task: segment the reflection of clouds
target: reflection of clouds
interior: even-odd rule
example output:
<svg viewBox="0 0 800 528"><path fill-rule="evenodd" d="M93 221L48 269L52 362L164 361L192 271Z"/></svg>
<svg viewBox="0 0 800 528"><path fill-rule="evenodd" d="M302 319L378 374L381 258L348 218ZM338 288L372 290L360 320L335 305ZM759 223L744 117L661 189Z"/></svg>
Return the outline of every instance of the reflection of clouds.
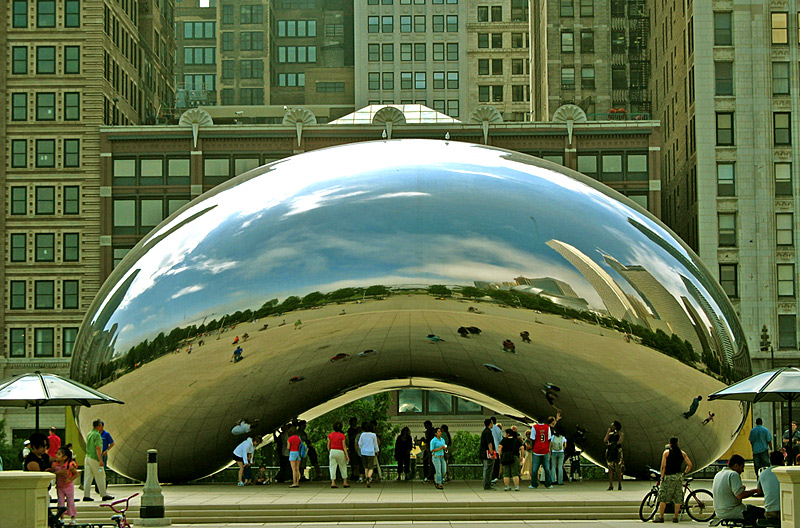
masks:
<svg viewBox="0 0 800 528"><path fill-rule="evenodd" d="M169 298L176 299L185 295L199 291L203 290L205 287L205 285L192 285L183 288L174 294Z"/></svg>
<svg viewBox="0 0 800 528"><path fill-rule="evenodd" d="M305 195L298 196L290 200L288 204L289 210L282 216L286 217L310 211L322 207L332 205L339 201L366 193L367 191L361 191L343 192L343 187L335 187L333 188L315 191Z"/></svg>
<svg viewBox="0 0 800 528"><path fill-rule="evenodd" d="M428 197L433 196L429 193L423 192L414 192L411 191L407 192L403 192L387 193L372 197L369 197L364 200L370 200L389 199L405 197L421 197L423 196Z"/></svg>
<svg viewBox="0 0 800 528"><path fill-rule="evenodd" d="M131 324L128 324L121 328L120 332L124 332L131 331L135 329L135 325Z"/></svg>

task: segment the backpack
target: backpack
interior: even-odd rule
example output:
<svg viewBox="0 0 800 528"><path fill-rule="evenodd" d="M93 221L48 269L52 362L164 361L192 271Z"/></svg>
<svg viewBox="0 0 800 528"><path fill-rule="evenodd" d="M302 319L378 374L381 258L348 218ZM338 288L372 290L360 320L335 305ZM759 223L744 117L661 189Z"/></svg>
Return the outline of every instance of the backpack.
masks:
<svg viewBox="0 0 800 528"><path fill-rule="evenodd" d="M301 442L299 449L300 457L302 458L306 458L308 450L306 445L305 442Z"/></svg>

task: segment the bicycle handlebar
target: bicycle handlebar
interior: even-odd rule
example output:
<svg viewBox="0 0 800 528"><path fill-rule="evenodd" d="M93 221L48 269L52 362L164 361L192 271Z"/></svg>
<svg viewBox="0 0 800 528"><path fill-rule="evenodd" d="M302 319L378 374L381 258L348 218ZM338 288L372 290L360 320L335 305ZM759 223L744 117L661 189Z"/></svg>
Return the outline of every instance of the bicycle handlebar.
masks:
<svg viewBox="0 0 800 528"><path fill-rule="evenodd" d="M138 492L126 498L117 500L113 502L104 504L100 504L101 507L105 506L111 508L114 512L119 513L124 513L129 507L129 501L136 496L141 495ZM126 503L125 508L121 510L116 509L114 506L122 503Z"/></svg>

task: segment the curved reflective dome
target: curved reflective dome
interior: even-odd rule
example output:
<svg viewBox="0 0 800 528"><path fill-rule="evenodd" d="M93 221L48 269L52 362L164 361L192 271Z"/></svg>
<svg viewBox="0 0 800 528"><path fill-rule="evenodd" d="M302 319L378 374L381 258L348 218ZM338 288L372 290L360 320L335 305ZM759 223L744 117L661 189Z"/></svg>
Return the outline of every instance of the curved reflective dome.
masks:
<svg viewBox="0 0 800 528"><path fill-rule="evenodd" d="M160 450L160 480L176 482L202 477L229 464L237 439L230 430L238 417L260 418L264 433L299 415L308 419L352 399L390 388L417 386L446 390L529 422L562 411L565 430L592 459L603 462L604 434L611 420L620 420L626 433L625 459L629 474L642 474L657 462L667 438L676 434L698 468L716 460L733 441L746 411L739 403L703 400L694 417L683 417L695 395L707 395L751 371L745 341L731 304L697 257L665 226L625 197L570 169L518 153L471 144L424 140L397 140L353 144L297 155L251 171L196 199L161 224L132 250L103 285L81 328L74 351L71 376L125 401L126 405L78 411L84 433L98 412L115 432L116 445L110 465L121 473L143 480L147 448ZM234 350L241 346L242 361L232 361ZM702 425L709 411L716 419Z"/></svg>

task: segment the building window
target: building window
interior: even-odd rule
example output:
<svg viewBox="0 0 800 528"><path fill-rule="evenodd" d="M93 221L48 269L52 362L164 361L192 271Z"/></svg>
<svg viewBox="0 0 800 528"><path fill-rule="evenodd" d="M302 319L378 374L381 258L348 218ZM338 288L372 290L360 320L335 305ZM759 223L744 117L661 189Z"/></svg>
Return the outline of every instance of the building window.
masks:
<svg viewBox="0 0 800 528"><path fill-rule="evenodd" d="M411 61L413 57L412 54L412 44L408 43L400 43L400 57L401 61Z"/></svg>
<svg viewBox="0 0 800 528"><path fill-rule="evenodd" d="M498 49L503 47L503 34L501 33L494 33L492 34L491 35L491 48Z"/></svg>
<svg viewBox="0 0 800 528"><path fill-rule="evenodd" d="M574 53L574 33L571 31L561 31L561 53Z"/></svg>
<svg viewBox="0 0 800 528"><path fill-rule="evenodd" d="M444 32L445 28L445 19L443 15L432 15L432 28L433 32ZM479 38L480 40L480 33Z"/></svg>
<svg viewBox="0 0 800 528"><path fill-rule="evenodd" d="M225 88L221 90L221 97L222 105L230 106L235 104L235 90L230 88Z"/></svg>
<svg viewBox="0 0 800 528"><path fill-rule="evenodd" d="M426 17L423 15L414 15L414 32L420 33L424 33L426 30Z"/></svg>
<svg viewBox="0 0 800 528"><path fill-rule="evenodd" d="M164 218L164 205L162 199L142 199L140 202L140 212L139 225L147 230L158 225Z"/></svg>
<svg viewBox="0 0 800 528"><path fill-rule="evenodd" d="M523 102L527 100L527 93L528 85L512 85L512 102Z"/></svg>
<svg viewBox="0 0 800 528"><path fill-rule="evenodd" d="M44 168L55 167L55 140L51 139L36 139L36 167L40 167Z"/></svg>
<svg viewBox="0 0 800 528"><path fill-rule="evenodd" d="M501 22L502 20L502 6L491 6L491 20L494 22Z"/></svg>
<svg viewBox="0 0 800 528"><path fill-rule="evenodd" d="M796 314L778 314L778 345L779 349L797 349L797 344L796 319Z"/></svg>
<svg viewBox="0 0 800 528"><path fill-rule="evenodd" d="M736 196L735 187L735 163L725 163L719 162L717 165L717 188L718 196Z"/></svg>
<svg viewBox="0 0 800 528"><path fill-rule="evenodd" d="M401 72L400 76L401 80L401 89L408 90L412 89L413 83L412 76L412 72Z"/></svg>
<svg viewBox="0 0 800 528"><path fill-rule="evenodd" d="M25 330L20 328L11 328L9 331L9 357L25 357Z"/></svg>
<svg viewBox="0 0 800 528"><path fill-rule="evenodd" d="M9 309L14 310L26 310L26 281L15 281L11 280L9 289L10 291L10 302Z"/></svg>
<svg viewBox="0 0 800 528"><path fill-rule="evenodd" d="M39 74L56 74L55 59L55 46L37 46L36 51L37 64L36 73Z"/></svg>
<svg viewBox="0 0 800 528"><path fill-rule="evenodd" d="M445 61L445 47L444 43L433 43L432 47L433 55L433 61L437 62L441 62Z"/></svg>
<svg viewBox="0 0 800 528"><path fill-rule="evenodd" d="M34 331L35 340L34 347L34 357L54 357L54 328L36 328Z"/></svg>
<svg viewBox="0 0 800 528"><path fill-rule="evenodd" d="M791 145L791 123L790 125L791 115L789 112L774 112L773 117L774 143L776 146Z"/></svg>
<svg viewBox="0 0 800 528"><path fill-rule="evenodd" d="M264 64L262 59L248 60L242 59L240 62L240 71L242 79L263 79L263 74Z"/></svg>
<svg viewBox="0 0 800 528"><path fill-rule="evenodd" d="M217 36L215 22L184 22L184 39L215 39ZM227 8L230 7L231 24L233 21L233 6L223 6L223 24L228 23L225 21Z"/></svg>
<svg viewBox="0 0 800 528"><path fill-rule="evenodd" d="M65 4L64 27L69 28L80 28L80 0L65 0Z"/></svg>
<svg viewBox="0 0 800 528"><path fill-rule="evenodd" d="M240 24L258 24L262 22L263 16L263 5L244 5L240 7Z"/></svg>
<svg viewBox="0 0 800 528"><path fill-rule="evenodd" d="M733 95L733 62L715 62L715 93L719 96L728 96Z"/></svg>
<svg viewBox="0 0 800 528"><path fill-rule="evenodd" d="M55 93L49 92L41 92L36 94L36 119L39 121L50 121L55 120Z"/></svg>
<svg viewBox="0 0 800 528"><path fill-rule="evenodd" d="M368 90L376 91L380 89L380 72L368 72Z"/></svg>
<svg viewBox="0 0 800 528"><path fill-rule="evenodd" d="M447 43L446 48L447 52L446 53L446 60L449 62L454 62L459 60L459 47L458 43Z"/></svg>
<svg viewBox="0 0 800 528"><path fill-rule="evenodd" d="M426 89L426 72L414 72L414 88L418 90L422 89Z"/></svg>
<svg viewBox="0 0 800 528"><path fill-rule="evenodd" d="M594 32L591 30L581 30L581 53L594 53Z"/></svg>
<svg viewBox="0 0 800 528"><path fill-rule="evenodd" d="M240 49L243 51L250 51L263 50L263 32L259 31L254 31L250 32L240 32Z"/></svg>
<svg viewBox="0 0 800 528"><path fill-rule="evenodd" d="M400 16L400 33L408 33L412 32L412 16Z"/></svg>
<svg viewBox="0 0 800 528"><path fill-rule="evenodd" d="M74 168L80 166L80 149L79 147L80 139L63 139L63 146L64 150L63 155L63 166L66 168Z"/></svg>
<svg viewBox="0 0 800 528"><path fill-rule="evenodd" d="M222 51L235 51L235 37L233 32L222 32Z"/></svg>
<svg viewBox="0 0 800 528"><path fill-rule="evenodd" d="M51 233L37 233L35 236L35 262L54 262L55 246L55 235Z"/></svg>
<svg viewBox="0 0 800 528"><path fill-rule="evenodd" d="M738 281L737 264L720 264L719 267L720 285L728 297L733 298L738 298Z"/></svg>
<svg viewBox="0 0 800 528"><path fill-rule="evenodd" d="M65 309L78 309L79 305L79 280L64 280L62 283L63 296L62 307Z"/></svg>
<svg viewBox="0 0 800 528"><path fill-rule="evenodd" d="M776 246L793 246L793 213L776 213Z"/></svg>
<svg viewBox="0 0 800 528"><path fill-rule="evenodd" d="M234 24L234 5L222 5L222 25L230 25ZM190 26L192 23L185 23L185 32L187 31L186 26ZM190 37L184 37L187 38L192 38Z"/></svg>
<svg viewBox="0 0 800 528"><path fill-rule="evenodd" d="M80 192L78 186L65 186L63 189L63 214L68 215L80 214Z"/></svg>
<svg viewBox="0 0 800 528"><path fill-rule="evenodd" d="M793 192L792 187L792 165L788 162L775 162L774 165L775 187L775 196L792 196Z"/></svg>
<svg viewBox="0 0 800 528"><path fill-rule="evenodd" d="M447 74L447 89L459 89L459 75L457 71L448 71Z"/></svg>
<svg viewBox="0 0 800 528"><path fill-rule="evenodd" d="M477 33L478 41L478 48L489 48L489 34L487 33L479 33L478 35Z"/></svg>
<svg viewBox="0 0 800 528"><path fill-rule="evenodd" d="M80 74L80 46L64 46L64 74Z"/></svg>
<svg viewBox="0 0 800 528"><path fill-rule="evenodd" d="M446 15L446 28L447 32L458 32L458 15Z"/></svg>
<svg viewBox="0 0 800 528"><path fill-rule="evenodd" d="M585 66L581 68L581 85L582 89L595 89L595 71L594 67L587 67Z"/></svg>
<svg viewBox="0 0 800 528"><path fill-rule="evenodd" d="M784 12L773 12L771 15L771 43L774 45L784 45L788 44L788 13Z"/></svg>
<svg viewBox="0 0 800 528"><path fill-rule="evenodd" d="M15 139L11 141L11 149L12 153L11 166L13 168L23 168L27 167L27 140L23 139Z"/></svg>
<svg viewBox="0 0 800 528"><path fill-rule="evenodd" d="M234 65L235 67L235 60L222 60L222 79L233 79L235 76Z"/></svg>
<svg viewBox="0 0 800 528"><path fill-rule="evenodd" d="M64 94L64 121L75 121L80 120L80 94L77 92L68 92Z"/></svg>
<svg viewBox="0 0 800 528"><path fill-rule="evenodd" d="M732 112L716 112L716 142L717 146L729 146L734 145L734 116Z"/></svg>
<svg viewBox="0 0 800 528"><path fill-rule="evenodd" d="M394 90L394 72L382 72L382 90Z"/></svg>
<svg viewBox="0 0 800 528"><path fill-rule="evenodd" d="M433 74L433 89L444 89L445 85L445 72L441 71L434 71Z"/></svg>
<svg viewBox="0 0 800 528"><path fill-rule="evenodd" d="M316 46L280 46L278 49L278 61L281 63L312 63L316 62L317 58L316 54L317 50Z"/></svg>
<svg viewBox="0 0 800 528"><path fill-rule="evenodd" d="M11 247L10 258L10 262L25 262L27 259L26 234L22 233L15 233L10 235L10 243Z"/></svg>
<svg viewBox="0 0 800 528"><path fill-rule="evenodd" d="M594 0L580 0L580 17L594 17Z"/></svg>
<svg viewBox="0 0 800 528"><path fill-rule="evenodd" d="M27 93L12 93L12 113L11 117L12 121L27 121Z"/></svg>
<svg viewBox="0 0 800 528"><path fill-rule="evenodd" d="M423 62L426 60L426 43L414 43L414 61L418 61Z"/></svg>
<svg viewBox="0 0 800 528"><path fill-rule="evenodd" d="M447 115L455 118L459 117L459 100L455 99L451 100L447 100Z"/></svg>
<svg viewBox="0 0 800 528"><path fill-rule="evenodd" d="M78 331L78 327L66 327L62 329L62 357L71 357L75 342L77 337Z"/></svg>
<svg viewBox="0 0 800 528"><path fill-rule="evenodd" d="M216 64L216 48L212 47L184 47L184 64L191 65L212 65Z"/></svg>
<svg viewBox="0 0 800 528"><path fill-rule="evenodd" d="M627 90L628 88L626 66L612 66L611 73L612 89L617 90Z"/></svg>
<svg viewBox="0 0 800 528"><path fill-rule="evenodd" d="M560 17L574 17L574 9L573 0L560 0Z"/></svg>
<svg viewBox="0 0 800 528"><path fill-rule="evenodd" d="M316 93L343 93L345 90L345 82L316 82Z"/></svg>
<svg viewBox="0 0 800 528"><path fill-rule="evenodd" d="M794 264L777 264L777 289L778 297L794 297L795 293L794 280Z"/></svg>
<svg viewBox="0 0 800 528"><path fill-rule="evenodd" d="M772 79L773 95L788 95L790 92L790 68L788 62L772 62Z"/></svg>
<svg viewBox="0 0 800 528"><path fill-rule="evenodd" d="M12 49L12 74L19 75L24 75L28 73L28 58L27 53L28 49L27 46L14 46Z"/></svg>
<svg viewBox="0 0 800 528"><path fill-rule="evenodd" d="M489 22L489 6L477 6L477 22Z"/></svg>
<svg viewBox="0 0 800 528"><path fill-rule="evenodd" d="M393 33L393 16L381 16L381 32L386 33Z"/></svg>
<svg viewBox="0 0 800 528"><path fill-rule="evenodd" d="M28 0L13 0L12 27L15 28L28 28Z"/></svg>
<svg viewBox="0 0 800 528"><path fill-rule="evenodd" d="M34 301L34 308L38 310L43 309L54 309L55 305L55 283L51 280L46 280L42 281L38 280L34 283L35 288L34 289L35 294Z"/></svg>
<svg viewBox="0 0 800 528"><path fill-rule="evenodd" d="M525 48L527 43L525 38L525 34L521 33L511 33L511 47L516 49ZM562 46L564 42L563 35L562 38ZM574 49L574 41L573 43L573 51ZM569 39L572 40L572 37Z"/></svg>
<svg viewBox="0 0 800 528"><path fill-rule="evenodd" d="M511 75L522 75L526 74L525 64L527 60L523 59L511 59Z"/></svg>
<svg viewBox="0 0 800 528"><path fill-rule="evenodd" d="M63 236L62 260L65 262L78 262L80 259L80 238L78 233L64 233Z"/></svg>
<svg viewBox="0 0 800 528"><path fill-rule="evenodd" d="M593 154L590 155L586 154L579 154L577 157L577 170L582 173L595 179L598 179L598 170L597 155Z"/></svg>
<svg viewBox="0 0 800 528"><path fill-rule="evenodd" d="M368 44L368 62L376 62L380 61L380 44Z"/></svg>
<svg viewBox="0 0 800 528"><path fill-rule="evenodd" d="M714 12L714 45L719 46L732 46L732 12Z"/></svg>
<svg viewBox="0 0 800 528"><path fill-rule="evenodd" d="M55 187L49 186L37 186L35 189L35 214L40 215L50 215L55 214Z"/></svg>
<svg viewBox="0 0 800 528"><path fill-rule="evenodd" d="M381 48L382 52L382 56L381 57L383 61L388 62L392 62L394 59L394 46L391 42L386 44L382 44Z"/></svg>
<svg viewBox="0 0 800 528"><path fill-rule="evenodd" d="M575 71L574 67L570 66L571 67L561 67L561 86L563 90L574 90L575 86Z"/></svg>
<svg viewBox="0 0 800 528"><path fill-rule="evenodd" d="M737 245L736 222L736 215L732 213L720 213L718 216L718 247L734 247Z"/></svg>
<svg viewBox="0 0 800 528"><path fill-rule="evenodd" d="M55 27L55 19L56 13L55 4L55 0L37 0L37 27L42 28L51 28Z"/></svg>
<svg viewBox="0 0 800 528"><path fill-rule="evenodd" d="M27 215L27 187L11 187L10 210L10 215Z"/></svg>

